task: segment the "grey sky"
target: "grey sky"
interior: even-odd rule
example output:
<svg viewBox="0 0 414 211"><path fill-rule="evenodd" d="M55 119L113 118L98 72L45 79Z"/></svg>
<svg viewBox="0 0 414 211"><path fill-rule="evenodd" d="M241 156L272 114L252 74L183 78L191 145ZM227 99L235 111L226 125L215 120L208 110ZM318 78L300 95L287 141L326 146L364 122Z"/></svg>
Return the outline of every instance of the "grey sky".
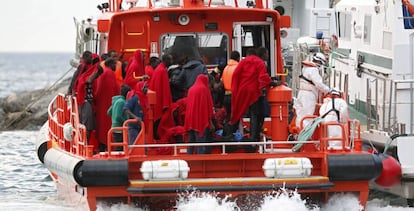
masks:
<svg viewBox="0 0 414 211"><path fill-rule="evenodd" d="M2 2L2 11L0 14L0 25L1 29L0 38L0 52L74 52L75 40L75 30L73 17L82 18L99 15L99 11L96 7L98 4L104 2L104 0L71 0L67 1L57 0L8 0Z"/></svg>

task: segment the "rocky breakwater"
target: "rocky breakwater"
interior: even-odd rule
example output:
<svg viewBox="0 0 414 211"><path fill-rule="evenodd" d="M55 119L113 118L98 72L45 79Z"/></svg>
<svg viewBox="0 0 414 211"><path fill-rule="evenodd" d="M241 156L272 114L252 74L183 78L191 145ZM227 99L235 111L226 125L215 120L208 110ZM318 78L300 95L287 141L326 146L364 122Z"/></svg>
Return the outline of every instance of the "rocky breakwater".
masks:
<svg viewBox="0 0 414 211"><path fill-rule="evenodd" d="M59 93L66 93L68 86L70 82L70 78L65 80L50 87L43 89L20 92L21 93L13 94L4 98L0 98L0 131L9 130L36 130L40 128L47 120L48 105L53 98Z"/></svg>

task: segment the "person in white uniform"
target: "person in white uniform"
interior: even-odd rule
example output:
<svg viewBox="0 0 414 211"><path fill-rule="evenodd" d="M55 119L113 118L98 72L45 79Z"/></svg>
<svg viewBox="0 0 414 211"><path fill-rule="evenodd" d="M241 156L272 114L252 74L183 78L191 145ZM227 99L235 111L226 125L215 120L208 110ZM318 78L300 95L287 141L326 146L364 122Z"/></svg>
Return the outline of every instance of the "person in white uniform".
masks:
<svg viewBox="0 0 414 211"><path fill-rule="evenodd" d="M312 62L306 61L302 62L303 66L302 70L302 74L300 76L300 87L297 98L294 103L294 107L296 112L296 127L300 127L301 120L304 116L313 115L314 113L319 93L328 93L331 89L326 85L324 84L322 78L320 74L319 68L323 68L326 64L326 56L322 53L316 53L313 57ZM310 122L305 120L303 128Z"/></svg>
<svg viewBox="0 0 414 211"><path fill-rule="evenodd" d="M324 122L333 122L346 123L349 119L348 108L347 103L342 97L341 90L334 88L336 89L331 90L329 95L324 98L323 103L320 108L319 111L320 116L324 119ZM328 137L342 138L342 129L338 126L333 125L328 127ZM341 141L337 140L333 140L328 142L328 147L338 148L342 148Z"/></svg>

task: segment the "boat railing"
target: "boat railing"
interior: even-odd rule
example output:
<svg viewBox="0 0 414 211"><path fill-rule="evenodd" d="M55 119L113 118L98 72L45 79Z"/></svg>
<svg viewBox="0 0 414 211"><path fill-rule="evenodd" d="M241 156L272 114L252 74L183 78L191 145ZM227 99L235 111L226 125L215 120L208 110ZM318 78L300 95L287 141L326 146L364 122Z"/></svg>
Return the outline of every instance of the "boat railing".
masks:
<svg viewBox="0 0 414 211"><path fill-rule="evenodd" d="M68 107L72 108L71 109L67 111L70 113L70 122L73 128L72 129L72 142L71 140L72 145L71 147L73 152L76 154L83 156L91 156L93 148L93 146L88 146L86 134L86 127L82 124L80 123L79 114L80 114L77 101L77 98L72 96L68 97L63 96L65 97L62 98L68 103L72 105Z"/></svg>
<svg viewBox="0 0 414 211"><path fill-rule="evenodd" d="M128 129L128 125L132 123L136 123L138 122L134 119L129 119L124 122L122 127L115 127L111 128L108 132L107 145L108 155L110 156L114 154L118 156L119 152L115 153L111 153L114 151L120 151L115 149L122 147L122 148L121 152L125 155L134 154L145 154L144 149L135 149L130 147L129 144ZM143 121L142 120L139 124L141 125L141 129L134 142L134 144L145 144L145 125ZM114 142L113 133L114 131L118 131L122 132L123 141L121 142Z"/></svg>
<svg viewBox="0 0 414 211"><path fill-rule="evenodd" d="M209 147L217 149L213 154L230 154L234 152L230 149L233 147L237 147L241 148L246 147L253 146L258 148L257 153L261 154L278 153L294 153L293 147L298 144L303 144L304 146L300 152L308 152L323 153L327 152L334 153L348 152L352 150L361 150L361 140L358 132L352 133L348 128L355 128L355 131L360 131L358 120L352 120L347 123L329 122L322 123L317 136L306 141L307 142L297 141L276 141L266 140L266 137L263 137L263 141L259 142L246 141L234 142L220 142L198 143L145 143L145 131L141 131L134 144L130 145L128 143L127 127L120 127L112 128L108 134L108 152L100 152L103 157L113 158L137 156L142 157L148 156L156 154L157 150L161 148L168 148L171 152L170 156L174 156L187 155L187 147ZM341 127L342 131L342 137L328 137L328 127L335 126ZM112 132L117 130L122 131L124 139L123 142L116 143L112 141L113 139ZM341 147L337 148L333 148L328 145L329 141L341 141ZM115 147L123 147L122 151L116 151ZM143 127L143 129L145 124L141 123Z"/></svg>
<svg viewBox="0 0 414 211"><path fill-rule="evenodd" d="M66 151L71 152L77 155L82 156L92 156L92 152L93 146L88 145L86 140L86 129L84 125L80 124L79 118L79 114L76 97L72 97L59 94L52 101L49 105L48 110L49 138L52 142L56 143L58 147Z"/></svg>
<svg viewBox="0 0 414 211"><path fill-rule="evenodd" d="M281 153L292 152L292 148L295 144L299 144L299 141L268 141L264 135L263 142L249 142L245 141L237 142L221 142L199 143L146 143L145 136L145 124L141 121L141 130L133 145L128 145L128 132L127 125L131 123L137 122L131 118L124 123L123 127L114 127L109 130L108 135L108 151L100 153L104 157L114 158L134 156L147 156L155 153L150 153L150 151L155 151L160 148L170 148L173 156L183 155L187 153L187 150L182 151L182 149L186 149L189 147L198 147L203 146L220 148L220 154L226 154L230 153L227 147L236 146L240 147L247 146L254 146L258 147L258 153ZM114 142L112 131L122 131L123 135L123 142ZM306 144L311 144L315 145L319 144L319 140L311 140L306 142ZM123 149L116 150L116 147L122 147Z"/></svg>
<svg viewBox="0 0 414 211"><path fill-rule="evenodd" d="M366 118L367 130L375 130L384 131L390 134L395 134L414 133L414 79L393 80L389 78L366 73L371 76L375 78L373 79L367 78L366 87L367 92L366 101ZM407 112L402 115L398 112L403 110Z"/></svg>
<svg viewBox="0 0 414 211"><path fill-rule="evenodd" d="M360 121L356 119L351 120L347 120L346 122L341 122L331 121L323 122L320 120L319 126L315 128L315 129L311 135L308 139L311 140L318 140L318 144L320 141L320 145L316 146L316 150L319 150L324 152L328 150L329 151L335 150L336 151L346 151L355 150L360 151L362 148L362 144L360 134ZM320 116L314 115L309 115L302 118L300 122L300 127L299 131L303 131L305 123L310 124L316 124L315 120ZM334 137L330 137L329 128L333 128L335 127L340 128L341 132L340 131L341 135ZM329 142L334 143L339 141L341 146L330 147Z"/></svg>
<svg viewBox="0 0 414 211"><path fill-rule="evenodd" d="M350 63L349 59L349 55L343 54L342 52L335 50L333 51L331 51L332 58L335 58L335 60L344 64L349 65Z"/></svg>
<svg viewBox="0 0 414 211"><path fill-rule="evenodd" d="M145 7L149 8L170 7L190 7L194 5L211 7L221 5L227 6L231 6L236 8L241 6L238 0L229 1L219 0L144 0L133 2L134 1L126 2L130 4L130 6L123 8L121 6L124 0L109 0L108 3L102 5L102 12L113 12L111 13L119 12L136 8ZM247 4L243 7L251 7L263 9L264 8L268 9L274 7L271 5L271 1L259 0L255 0L251 1L245 2Z"/></svg>
<svg viewBox="0 0 414 211"><path fill-rule="evenodd" d="M48 108L48 121L49 129L48 133L49 135L49 139L59 143L61 138L59 137L63 137L63 124L65 123L62 118L63 112L62 108L59 108L58 100L59 96L55 96L55 97L49 105Z"/></svg>
<svg viewBox="0 0 414 211"><path fill-rule="evenodd" d="M112 153L112 151L121 151L125 154L127 154L128 138L127 133L128 135L128 131L127 128L123 127L112 127L108 132L107 136L108 144L107 143L108 149L108 153ZM116 142L115 143L113 133L116 132L121 132L123 137L123 141L121 142ZM122 150L116 150L116 148L119 148L122 147Z"/></svg>
<svg viewBox="0 0 414 211"><path fill-rule="evenodd" d="M227 147L232 146L258 146L259 148L258 153L262 154L264 153L271 152L275 153L292 152L292 148L287 148L285 147L287 144L293 146L302 142L298 141L288 141L290 142L282 141L268 141L266 142L221 142L199 143L187 143L165 144L152 144L130 145L127 147L132 148L153 148L168 147L172 147L174 156L180 155L180 149L192 146L195 147L201 146L216 147L220 147L221 151L220 155L221 154L227 154L232 153L227 150ZM306 144L319 144L319 141L314 140L306 142ZM283 145L283 148L278 148L277 145ZM266 150L267 147L270 150Z"/></svg>
<svg viewBox="0 0 414 211"><path fill-rule="evenodd" d="M321 149L326 150L334 150L349 151L354 149L357 150L362 150L362 144L360 136L360 126L358 120L351 120L353 121L348 121L344 123L336 122L333 121L321 123L320 131L321 131L320 135L321 135L320 139L321 143ZM330 137L329 132L330 127L339 127L341 130L341 135L339 136ZM330 143L334 142L339 142L341 146L330 146Z"/></svg>
<svg viewBox="0 0 414 211"><path fill-rule="evenodd" d="M212 153L219 154L225 154L232 153L231 147L238 146L241 148L244 146L253 146L257 148L259 153L284 153L293 152L293 147L297 144L304 144L303 151L324 152L334 150L335 152L357 150L361 150L360 125L359 119L350 120L344 123L334 122L322 122L320 126L316 129L314 133L306 142L282 140L283 141L271 141L264 133L262 142L235 141L233 142L221 142L219 141L207 143L162 143L154 141L148 142L145 130L145 124L141 121L141 130L133 144L128 144L128 124L137 122L133 119L126 120L122 127L117 127L111 128L108 132L108 151L99 153L106 157L143 156L153 155L158 153L157 149L160 148L168 149L169 154L174 156L187 154L188 147L194 147L205 146L215 148ZM328 130L329 127L340 127L343 134L339 137L329 137ZM118 143L113 140L113 131L122 131L123 141ZM329 145L329 141L341 141L341 147L332 149ZM311 121L319 116L312 115L305 118Z"/></svg>

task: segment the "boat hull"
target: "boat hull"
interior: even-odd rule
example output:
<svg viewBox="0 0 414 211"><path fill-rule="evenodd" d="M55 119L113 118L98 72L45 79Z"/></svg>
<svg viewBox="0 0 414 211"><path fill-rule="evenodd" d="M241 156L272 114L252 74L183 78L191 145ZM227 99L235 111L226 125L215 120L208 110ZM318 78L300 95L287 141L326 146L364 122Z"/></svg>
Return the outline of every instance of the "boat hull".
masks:
<svg viewBox="0 0 414 211"><path fill-rule="evenodd" d="M244 200L256 199L258 203L266 196L279 193L281 191L298 191L303 198L311 198L314 203L324 203L332 195L339 192L349 192L355 194L363 205L368 200L369 190L369 180L373 179L379 175L366 174L359 170L360 175L352 174L348 177L339 177L333 170L341 167L359 169L365 169L369 172L379 165L371 154L336 154L328 155L328 171L332 175L326 176L302 176L277 177L264 177L264 170L259 163L264 164L264 160L268 158L269 154L236 153L232 154L216 154L192 156L188 155L175 155L176 159L186 160L191 168L188 178L153 179L153 180L144 179L139 169L146 160L160 161L165 162L172 156L140 157L131 157L120 160L118 153L113 159L108 155L98 154L88 159L82 158L58 149L51 148L46 152L45 163L56 183L59 195L79 209L96 210L98 202L107 203L117 203L134 204L139 207L148 207L152 210L171 209L175 207L178 197L203 193L213 194L217 197L229 197L242 205ZM74 160L76 164L64 166L72 166L73 170L51 167L51 158L61 158L62 156L67 160ZM116 177L104 173L111 170L117 173L117 168L127 172L118 175L126 176L126 181L115 185ZM317 154L310 157L315 167L312 172L317 172L322 170L317 161L319 156ZM293 155L285 152L271 155L272 159L285 158ZM299 152L287 160L301 160L306 153ZM82 177L71 177L67 175L82 175ZM253 210L253 206L245 210ZM345 160L350 160L347 165ZM380 167L375 172L380 172ZM114 165L107 165L113 162ZM251 167L246 169L246 165Z"/></svg>

